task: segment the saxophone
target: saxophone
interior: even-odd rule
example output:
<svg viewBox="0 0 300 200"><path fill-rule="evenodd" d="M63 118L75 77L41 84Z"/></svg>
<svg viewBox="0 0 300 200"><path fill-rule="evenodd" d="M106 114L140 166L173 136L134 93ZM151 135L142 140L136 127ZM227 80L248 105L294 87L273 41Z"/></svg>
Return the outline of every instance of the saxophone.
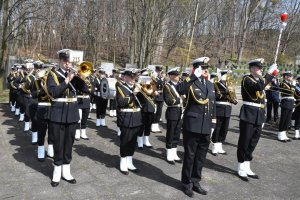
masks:
<svg viewBox="0 0 300 200"><path fill-rule="evenodd" d="M229 102L235 105L238 103L235 90L233 83L233 82L232 78L231 73L228 73L226 80L227 87L228 89L228 93L227 98Z"/></svg>

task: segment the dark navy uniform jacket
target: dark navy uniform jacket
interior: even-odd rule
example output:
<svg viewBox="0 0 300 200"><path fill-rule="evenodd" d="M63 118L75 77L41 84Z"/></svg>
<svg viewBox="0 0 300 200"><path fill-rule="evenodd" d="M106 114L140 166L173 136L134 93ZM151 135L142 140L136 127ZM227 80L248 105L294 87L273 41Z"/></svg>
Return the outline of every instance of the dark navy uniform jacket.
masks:
<svg viewBox="0 0 300 200"><path fill-rule="evenodd" d="M264 106L265 102L265 94L264 90L266 85L273 79L273 76L272 76L268 74L265 76L265 80L260 79L256 79L251 75L247 75L243 77L241 85L241 92L243 101L247 102L254 103L261 105L261 107L259 107L248 105L242 105L240 112L240 119L249 123L257 125L261 125L264 123L265 119L265 110Z"/></svg>
<svg viewBox="0 0 300 200"><path fill-rule="evenodd" d="M227 87L225 81L220 80L219 82L214 83L215 90L216 96L216 102L229 102L227 96L229 92ZM221 104L216 103L216 116L219 117L225 117L227 118L231 116L232 108L232 106L231 105L227 105Z"/></svg>
<svg viewBox="0 0 300 200"><path fill-rule="evenodd" d="M209 81L203 78L199 78L192 74L190 78L188 78L181 83L177 85L177 89L180 95L184 95L182 94L187 94L187 103L186 107L184 111L183 122L183 130L188 132L192 132L198 134L211 134L211 130L215 127L216 121L216 115L215 94L214 85Z"/></svg>
<svg viewBox="0 0 300 200"><path fill-rule="evenodd" d="M165 116L167 120L176 120L176 121L181 119L182 111L182 106L181 99L177 90L176 89L176 85L172 82L170 81L164 85L163 91L163 95L165 103L169 106L168 107L166 111Z"/></svg>
<svg viewBox="0 0 300 200"><path fill-rule="evenodd" d="M138 111L138 109L141 109L141 104L136 96L132 93L133 89L131 88L125 83L118 81L116 84L116 97L118 114L117 115L117 123L118 127L122 127L131 128L138 127L143 125L142 120L142 116L141 111Z"/></svg>
<svg viewBox="0 0 300 200"><path fill-rule="evenodd" d="M65 81L65 73L60 69L58 70L53 72L53 71L50 72L47 77L47 89L52 99L64 98L68 98L73 99L71 98L76 98L76 78L74 77L71 82L72 83L66 84ZM58 102L54 100L51 101L51 106L48 118L52 122L69 124L72 123L77 123L79 120L78 102L77 101L71 102Z"/></svg>

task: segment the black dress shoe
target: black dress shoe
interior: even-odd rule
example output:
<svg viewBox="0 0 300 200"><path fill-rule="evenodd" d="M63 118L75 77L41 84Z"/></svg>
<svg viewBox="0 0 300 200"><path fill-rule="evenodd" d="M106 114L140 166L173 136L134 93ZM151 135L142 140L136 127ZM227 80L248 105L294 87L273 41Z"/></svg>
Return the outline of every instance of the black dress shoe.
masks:
<svg viewBox="0 0 300 200"><path fill-rule="evenodd" d="M68 180L63 177L62 178L63 180L67 182L72 184L76 184L77 183L76 179L72 178L74 179Z"/></svg>
<svg viewBox="0 0 300 200"><path fill-rule="evenodd" d="M241 176L237 174L240 179L246 182L248 181L248 177L247 176L245 177L246 176Z"/></svg>
<svg viewBox="0 0 300 200"><path fill-rule="evenodd" d="M220 152L217 154L227 155L227 152L221 153Z"/></svg>
<svg viewBox="0 0 300 200"><path fill-rule="evenodd" d="M120 170L121 173L125 175L128 175L130 173L128 171L124 171Z"/></svg>
<svg viewBox="0 0 300 200"><path fill-rule="evenodd" d="M127 169L130 171L134 173L139 173L141 171L138 169Z"/></svg>
<svg viewBox="0 0 300 200"><path fill-rule="evenodd" d="M37 144L37 142L33 142L30 144L35 145Z"/></svg>
<svg viewBox="0 0 300 200"><path fill-rule="evenodd" d="M45 156L49 157L48 158L53 159L55 158L48 155Z"/></svg>
<svg viewBox="0 0 300 200"><path fill-rule="evenodd" d="M210 153L214 156L218 156L218 153Z"/></svg>
<svg viewBox="0 0 300 200"><path fill-rule="evenodd" d="M80 138L75 138L76 141L80 141Z"/></svg>
<svg viewBox="0 0 300 200"><path fill-rule="evenodd" d="M192 190L190 189L185 189L183 190L184 194L185 194L191 198L195 195L194 194Z"/></svg>
<svg viewBox="0 0 300 200"><path fill-rule="evenodd" d="M195 185L192 189L194 189L192 190L198 193L203 195L207 195L207 191L202 188L201 187L201 186L196 187Z"/></svg>
<svg viewBox="0 0 300 200"><path fill-rule="evenodd" d="M138 147L139 150L143 150L143 147Z"/></svg>
<svg viewBox="0 0 300 200"><path fill-rule="evenodd" d="M44 162L45 160L45 158L38 158L39 163L40 162Z"/></svg>
<svg viewBox="0 0 300 200"><path fill-rule="evenodd" d="M298 138L294 137L293 140L299 140L300 138Z"/></svg>
<svg viewBox="0 0 300 200"><path fill-rule="evenodd" d="M85 140L89 140L89 138L85 138L81 137L81 139Z"/></svg>
<svg viewBox="0 0 300 200"><path fill-rule="evenodd" d="M146 147L151 149L152 148L154 147L152 146L143 145Z"/></svg>
<svg viewBox="0 0 300 200"><path fill-rule="evenodd" d="M255 174L256 175L246 175L250 178L257 179L259 179L259 176Z"/></svg>
<svg viewBox="0 0 300 200"><path fill-rule="evenodd" d="M287 143L287 141L285 140L277 140L283 143Z"/></svg>
<svg viewBox="0 0 300 200"><path fill-rule="evenodd" d="M169 161L167 160L168 163L172 165L175 165L175 161Z"/></svg>
<svg viewBox="0 0 300 200"><path fill-rule="evenodd" d="M182 163L183 162L181 158L180 160L173 160L178 163Z"/></svg>
<svg viewBox="0 0 300 200"><path fill-rule="evenodd" d="M51 181L51 186L53 187L57 187L59 184L59 182L57 182Z"/></svg>

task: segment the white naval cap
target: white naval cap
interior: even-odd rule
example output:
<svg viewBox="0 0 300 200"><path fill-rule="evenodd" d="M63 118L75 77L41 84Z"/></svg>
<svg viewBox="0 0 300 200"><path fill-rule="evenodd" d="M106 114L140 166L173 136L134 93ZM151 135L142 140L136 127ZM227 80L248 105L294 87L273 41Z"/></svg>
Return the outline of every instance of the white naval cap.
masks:
<svg viewBox="0 0 300 200"><path fill-rule="evenodd" d="M262 58L259 58L252 60L248 62L249 67L254 66L261 67L265 67L264 63L264 59Z"/></svg>
<svg viewBox="0 0 300 200"><path fill-rule="evenodd" d="M199 57L201 58L196 58L198 59L193 60L191 64L194 66L192 67L204 66L208 66L208 63L210 59L209 57Z"/></svg>
<svg viewBox="0 0 300 200"><path fill-rule="evenodd" d="M169 70L168 70L167 74L170 75L179 75L180 73L180 67L175 67L173 68Z"/></svg>
<svg viewBox="0 0 300 200"><path fill-rule="evenodd" d="M26 63L33 63L34 62L33 59L27 59L23 62Z"/></svg>
<svg viewBox="0 0 300 200"><path fill-rule="evenodd" d="M218 77L217 73L216 72L212 72L210 75L210 79L212 79Z"/></svg>
<svg viewBox="0 0 300 200"><path fill-rule="evenodd" d="M287 75L292 76L293 72L291 71L286 71L282 73L283 76Z"/></svg>
<svg viewBox="0 0 300 200"><path fill-rule="evenodd" d="M59 59L68 60L70 57L70 51L72 50L68 49L62 49L57 52L57 53L59 57Z"/></svg>

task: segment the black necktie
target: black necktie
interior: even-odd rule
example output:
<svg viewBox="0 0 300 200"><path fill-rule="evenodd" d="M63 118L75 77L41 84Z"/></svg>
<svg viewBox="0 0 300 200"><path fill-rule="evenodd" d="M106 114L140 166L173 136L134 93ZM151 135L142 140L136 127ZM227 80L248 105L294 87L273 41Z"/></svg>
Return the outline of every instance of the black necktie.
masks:
<svg viewBox="0 0 300 200"><path fill-rule="evenodd" d="M68 72L67 71L64 73L65 77L69 76L68 75Z"/></svg>

